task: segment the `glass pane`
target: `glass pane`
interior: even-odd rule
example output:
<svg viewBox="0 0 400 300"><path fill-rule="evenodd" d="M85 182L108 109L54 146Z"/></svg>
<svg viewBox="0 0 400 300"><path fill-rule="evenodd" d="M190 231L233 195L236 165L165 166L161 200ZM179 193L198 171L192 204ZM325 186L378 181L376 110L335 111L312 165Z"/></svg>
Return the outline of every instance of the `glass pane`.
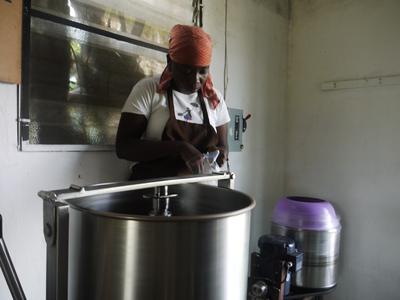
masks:
<svg viewBox="0 0 400 300"><path fill-rule="evenodd" d="M167 47L168 45L169 32L173 25L178 23L183 24L191 24L192 18L192 0L128 0L124 1L118 0L94 0L90 1L74 0L32 0L32 7L36 9L77 21L88 25L99 26L104 29L126 35L162 46Z"/></svg>
<svg viewBox="0 0 400 300"><path fill-rule="evenodd" d="M165 53L119 41L66 26L35 18L31 18L30 74L29 83L30 96L29 103L30 125L29 140L31 144L81 144L110 145L114 144L121 109L134 84L145 76L151 76L161 73L166 63Z"/></svg>

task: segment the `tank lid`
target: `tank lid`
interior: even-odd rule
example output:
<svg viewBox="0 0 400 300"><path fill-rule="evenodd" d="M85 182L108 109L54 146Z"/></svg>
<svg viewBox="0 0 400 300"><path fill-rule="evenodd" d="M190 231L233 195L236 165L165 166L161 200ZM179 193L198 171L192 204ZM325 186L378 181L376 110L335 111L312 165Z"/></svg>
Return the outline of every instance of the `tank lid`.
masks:
<svg viewBox="0 0 400 300"><path fill-rule="evenodd" d="M335 210L330 202L322 199L297 196L288 196L290 197L285 197L279 200L274 209L272 220L276 224L298 229L317 230L326 230L340 227L340 219L336 214Z"/></svg>

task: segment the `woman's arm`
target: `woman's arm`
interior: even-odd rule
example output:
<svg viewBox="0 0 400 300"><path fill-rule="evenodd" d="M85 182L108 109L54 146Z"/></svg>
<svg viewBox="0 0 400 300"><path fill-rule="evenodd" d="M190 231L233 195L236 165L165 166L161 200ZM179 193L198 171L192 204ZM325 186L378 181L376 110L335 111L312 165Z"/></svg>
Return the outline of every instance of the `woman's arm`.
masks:
<svg viewBox="0 0 400 300"><path fill-rule="evenodd" d="M126 160L142 162L154 160L160 158L171 156L180 156L185 162L192 161L201 161L202 155L195 147L188 143L177 141L153 141L140 139L147 128L147 120L145 116L137 114L124 112L121 116L116 138L116 152L118 157Z"/></svg>
<svg viewBox="0 0 400 300"><path fill-rule="evenodd" d="M220 153L217 159L218 166L222 166L224 162L228 159L228 154L229 152L227 139L228 123L225 124L217 127L218 143L217 147L220 151Z"/></svg>

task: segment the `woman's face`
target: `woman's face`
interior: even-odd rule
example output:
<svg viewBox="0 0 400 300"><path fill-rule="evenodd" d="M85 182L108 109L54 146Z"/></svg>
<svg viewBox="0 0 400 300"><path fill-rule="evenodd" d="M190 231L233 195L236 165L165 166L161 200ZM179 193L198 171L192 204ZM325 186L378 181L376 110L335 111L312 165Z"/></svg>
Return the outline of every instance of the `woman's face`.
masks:
<svg viewBox="0 0 400 300"><path fill-rule="evenodd" d="M182 93L186 94L190 94L196 92L203 86L206 81L209 74L209 67L198 67L187 65L179 64L170 60L168 61L169 69L172 73L174 89Z"/></svg>

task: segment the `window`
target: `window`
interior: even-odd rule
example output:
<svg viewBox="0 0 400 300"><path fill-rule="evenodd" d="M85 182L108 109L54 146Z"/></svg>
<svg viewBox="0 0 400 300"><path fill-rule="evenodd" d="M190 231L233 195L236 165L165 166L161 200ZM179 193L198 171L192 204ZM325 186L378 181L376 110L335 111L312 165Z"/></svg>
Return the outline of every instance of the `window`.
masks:
<svg viewBox="0 0 400 300"><path fill-rule="evenodd" d="M144 77L161 73L165 65L169 30L176 23L190 24L192 20L192 2L185 0L101 0L87 1L65 0L33 0L24 3L23 79L20 98L19 137L21 150L101 150L112 149L122 107L131 89L135 83Z"/></svg>

